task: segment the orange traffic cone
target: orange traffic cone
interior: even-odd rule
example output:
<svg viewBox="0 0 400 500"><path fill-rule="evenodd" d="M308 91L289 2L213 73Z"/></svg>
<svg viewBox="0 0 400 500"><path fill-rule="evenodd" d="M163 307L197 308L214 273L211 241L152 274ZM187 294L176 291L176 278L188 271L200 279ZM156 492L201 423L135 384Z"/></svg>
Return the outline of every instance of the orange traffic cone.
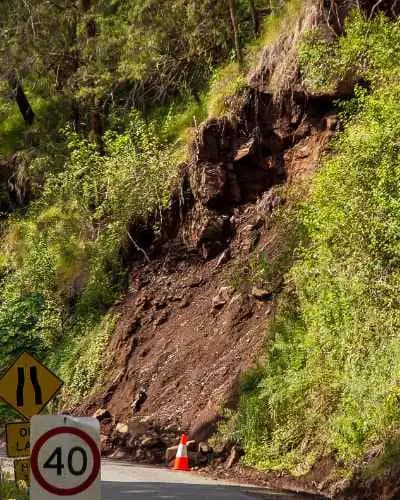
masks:
<svg viewBox="0 0 400 500"><path fill-rule="evenodd" d="M186 435L182 434L176 456L174 465L172 470L185 471L190 471L189 465L189 461L187 449L187 443L188 439Z"/></svg>

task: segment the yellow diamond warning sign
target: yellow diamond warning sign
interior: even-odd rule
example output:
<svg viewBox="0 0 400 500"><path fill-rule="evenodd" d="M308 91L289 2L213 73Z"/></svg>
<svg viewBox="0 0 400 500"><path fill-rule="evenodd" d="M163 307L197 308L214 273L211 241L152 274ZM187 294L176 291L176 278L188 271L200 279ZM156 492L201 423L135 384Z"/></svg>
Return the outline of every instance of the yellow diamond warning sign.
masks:
<svg viewBox="0 0 400 500"><path fill-rule="evenodd" d="M30 454L30 424L27 422L16 422L12 423L6 424L6 434L7 452L7 456L11 458L17 458L28 457Z"/></svg>
<svg viewBox="0 0 400 500"><path fill-rule="evenodd" d="M28 353L24 352L6 372L0 380L0 397L27 419L39 413L55 395L62 386L62 381L35 358Z"/></svg>

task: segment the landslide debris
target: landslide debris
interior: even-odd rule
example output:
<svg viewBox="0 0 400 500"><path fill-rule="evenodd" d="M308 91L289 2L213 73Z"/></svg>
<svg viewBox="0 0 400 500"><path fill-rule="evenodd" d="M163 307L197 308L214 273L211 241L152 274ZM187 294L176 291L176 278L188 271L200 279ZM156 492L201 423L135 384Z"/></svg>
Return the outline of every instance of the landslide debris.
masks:
<svg viewBox="0 0 400 500"><path fill-rule="evenodd" d="M165 217L162 235L144 249L150 260L139 259L132 263L129 291L114 308L119 318L107 351L105 364L106 382L96 396L76 411L101 416L103 452L113 457L129 457L139 461L163 463L167 449L176 444L177 437L184 431L199 443L207 440L223 417L223 407L235 405L238 383L242 372L250 367L261 353L266 327L274 308L276 290L253 287L244 292L237 284L229 282L228 271L260 250L272 253L276 244L274 240L273 213L285 204L282 187L301 183L312 173L327 142L335 132L338 123L331 100L303 96L288 96L284 109L276 107L271 94L250 89L241 111L234 122L224 118L207 122L199 128L190 161L182 166L180 181ZM217 455L234 464L230 448Z"/></svg>

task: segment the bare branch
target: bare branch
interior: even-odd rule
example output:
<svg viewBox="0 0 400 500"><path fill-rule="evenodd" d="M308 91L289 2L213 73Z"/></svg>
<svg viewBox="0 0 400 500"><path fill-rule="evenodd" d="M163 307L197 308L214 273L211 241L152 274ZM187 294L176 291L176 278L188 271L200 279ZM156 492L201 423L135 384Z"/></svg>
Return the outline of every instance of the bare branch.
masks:
<svg viewBox="0 0 400 500"><path fill-rule="evenodd" d="M134 240L128 230L127 233L129 239L132 243L135 246L136 250L140 251L143 255L146 261L149 263L151 262L149 257L148 255L143 248L140 247L135 240Z"/></svg>

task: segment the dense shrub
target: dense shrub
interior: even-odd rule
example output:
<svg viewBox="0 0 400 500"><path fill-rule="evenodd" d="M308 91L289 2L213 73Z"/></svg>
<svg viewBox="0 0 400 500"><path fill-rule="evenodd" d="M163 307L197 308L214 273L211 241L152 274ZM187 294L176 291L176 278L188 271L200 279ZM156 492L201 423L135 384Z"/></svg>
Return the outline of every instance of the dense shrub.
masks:
<svg viewBox="0 0 400 500"><path fill-rule="evenodd" d="M12 215L5 228L1 249L0 358L5 364L21 351L27 349L42 357L57 347L63 346L59 355L71 369L68 375L64 369L64 377L70 379L69 389L79 394L91 386L95 378L94 373L112 321L100 317L120 293L125 273L121 260L121 245L130 238L129 225L164 206L168 200L169 187L175 173L176 153L161 137L163 127L155 123L147 123L136 111L131 117L127 131L118 135L110 131L104 138L104 153L100 154L94 144L69 131L65 131L70 152L69 158L61 172L48 173L41 194L30 206L26 213ZM77 361L80 356L78 350L91 356L87 367Z"/></svg>
<svg viewBox="0 0 400 500"><path fill-rule="evenodd" d="M332 155L326 158L314 180L311 195L300 216L310 243L301 249L301 256L287 276L288 285L272 328L272 339L265 359L261 381L245 388L237 420L236 437L244 443L247 450L246 461L264 468L288 469L299 474L306 471L316 458L324 454L333 454L348 465L359 461L370 447L382 442L389 450L397 440L400 421L399 392L400 354L400 306L399 302L400 274L400 149L400 89L398 53L390 55L392 49L400 43L400 24L381 17L369 22L359 13L354 13L346 26L346 35L337 42L328 41L328 47L303 47L302 57L310 57L303 71L311 64L312 72L304 74L319 85L324 76L316 68L316 53L333 56L332 66L345 68L343 75L350 69L370 85L371 93L358 89L355 98L344 106L345 131L334 141ZM330 64L329 60L322 60L318 67L323 73Z"/></svg>

